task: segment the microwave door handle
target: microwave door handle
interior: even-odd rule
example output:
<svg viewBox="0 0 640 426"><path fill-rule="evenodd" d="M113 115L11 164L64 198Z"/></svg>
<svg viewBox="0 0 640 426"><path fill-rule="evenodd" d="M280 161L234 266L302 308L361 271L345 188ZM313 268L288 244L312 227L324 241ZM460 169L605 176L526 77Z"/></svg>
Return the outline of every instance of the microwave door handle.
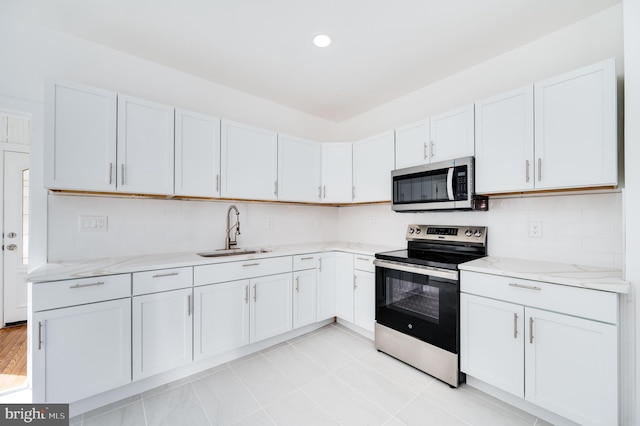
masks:
<svg viewBox="0 0 640 426"><path fill-rule="evenodd" d="M454 168L452 167L448 169L447 178L447 190L448 198L451 202L455 200L455 196L453 188L453 186Z"/></svg>

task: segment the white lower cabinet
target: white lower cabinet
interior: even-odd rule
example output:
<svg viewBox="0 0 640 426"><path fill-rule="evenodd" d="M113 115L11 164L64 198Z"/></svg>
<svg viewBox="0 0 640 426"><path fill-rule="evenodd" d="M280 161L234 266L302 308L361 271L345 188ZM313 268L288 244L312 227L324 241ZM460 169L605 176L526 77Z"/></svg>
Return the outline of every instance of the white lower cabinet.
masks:
<svg viewBox="0 0 640 426"><path fill-rule="evenodd" d="M354 300L353 265L353 255L348 253L342 253L336 253L336 317L352 323L354 322Z"/></svg>
<svg viewBox="0 0 640 426"><path fill-rule="evenodd" d="M617 295L600 291L463 271L461 281L461 370L468 375L521 398L558 415L583 425L618 425L618 362L617 358L618 334L616 323L617 313Z"/></svg>
<svg viewBox="0 0 640 426"><path fill-rule="evenodd" d="M31 321L32 333L32 351L33 369L32 373L34 402L46 402L69 403L131 383L131 298L114 300L33 313Z"/></svg>
<svg viewBox="0 0 640 426"><path fill-rule="evenodd" d="M249 343L249 297L250 279L202 286L194 288L194 359L197 360L222 353Z"/></svg>
<svg viewBox="0 0 640 426"><path fill-rule="evenodd" d="M337 260L336 315L340 318L356 325L372 333L374 332L375 314L375 276L373 263L374 257L359 254L342 256L340 253Z"/></svg>
<svg viewBox="0 0 640 426"><path fill-rule="evenodd" d="M250 304L250 343L256 342L292 330L292 273L285 273L276 275L256 278L250 280L252 301Z"/></svg>
<svg viewBox="0 0 640 426"><path fill-rule="evenodd" d="M337 278L336 257L336 253L322 253L318 255L317 284L317 295L316 299L317 303L317 321L321 321L327 319L336 317L336 284Z"/></svg>
<svg viewBox="0 0 640 426"><path fill-rule="evenodd" d="M306 270L293 272L293 328L298 328L316 322L317 310L317 304L316 300L317 294L317 274L316 269L310 269Z"/></svg>
<svg viewBox="0 0 640 426"><path fill-rule="evenodd" d="M193 334L192 307L192 288L183 289L133 297L132 302L133 358L133 380L140 379L190 363L192 359L192 338Z"/></svg>

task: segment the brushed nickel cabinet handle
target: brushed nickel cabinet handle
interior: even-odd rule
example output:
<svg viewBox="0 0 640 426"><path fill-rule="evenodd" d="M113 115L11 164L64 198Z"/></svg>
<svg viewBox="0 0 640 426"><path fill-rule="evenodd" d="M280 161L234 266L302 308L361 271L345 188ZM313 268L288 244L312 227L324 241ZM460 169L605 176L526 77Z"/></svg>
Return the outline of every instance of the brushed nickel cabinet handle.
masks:
<svg viewBox="0 0 640 426"><path fill-rule="evenodd" d="M533 331L533 325L534 321L532 317L530 317L529 320L529 332L530 334L529 339L529 343L532 344L533 344L533 338L534 340Z"/></svg>
<svg viewBox="0 0 640 426"><path fill-rule="evenodd" d="M180 274L177 272L173 272L171 273L157 274L152 276L152 278L161 278L163 277L176 276Z"/></svg>
<svg viewBox="0 0 640 426"><path fill-rule="evenodd" d="M311 260L315 257L311 256L309 257L302 257L301 260Z"/></svg>
<svg viewBox="0 0 640 426"><path fill-rule="evenodd" d="M526 182L529 182L530 180L530 164L529 160L526 160Z"/></svg>
<svg viewBox="0 0 640 426"><path fill-rule="evenodd" d="M370 261L370 259L361 257L356 257L357 260L366 261Z"/></svg>
<svg viewBox="0 0 640 426"><path fill-rule="evenodd" d="M245 303L249 304L248 303L249 294L249 287L247 284L244 289L245 289L245 298L244 296Z"/></svg>
<svg viewBox="0 0 640 426"><path fill-rule="evenodd" d="M434 154L434 142L432 141L430 141L430 157L433 158Z"/></svg>
<svg viewBox="0 0 640 426"><path fill-rule="evenodd" d="M356 196L356 187L354 186L352 186L352 200L355 200Z"/></svg>
<svg viewBox="0 0 640 426"><path fill-rule="evenodd" d="M216 175L216 193L219 192L219 184L220 176L218 175Z"/></svg>
<svg viewBox="0 0 640 426"><path fill-rule="evenodd" d="M85 288L88 287L101 286L105 284L104 282L94 282L96 283L80 284L76 284L69 287L71 289Z"/></svg>
<svg viewBox="0 0 640 426"><path fill-rule="evenodd" d="M38 323L38 350L41 350L42 348L42 323L40 320Z"/></svg>
<svg viewBox="0 0 640 426"><path fill-rule="evenodd" d="M536 286L532 286L515 283L509 283L508 285L511 287L513 287L531 290L540 291L541 291L541 288Z"/></svg>
<svg viewBox="0 0 640 426"><path fill-rule="evenodd" d="M319 272L322 272L322 259L321 257L318 259L319 263Z"/></svg>
<svg viewBox="0 0 640 426"><path fill-rule="evenodd" d="M326 185L324 185L323 188L323 198L327 199L326 198Z"/></svg>
<svg viewBox="0 0 640 426"><path fill-rule="evenodd" d="M244 264L241 266L245 267L258 266L261 264L257 262L255 263Z"/></svg>
<svg viewBox="0 0 640 426"><path fill-rule="evenodd" d="M321 199L322 199L322 186L319 186L318 189L319 193L318 194L318 198Z"/></svg>
<svg viewBox="0 0 640 426"><path fill-rule="evenodd" d="M274 195L278 196L278 181L276 181L278 180L274 181Z"/></svg>
<svg viewBox="0 0 640 426"><path fill-rule="evenodd" d="M514 313L514 338L518 339L517 338L517 333L518 317L517 313Z"/></svg>
<svg viewBox="0 0 640 426"><path fill-rule="evenodd" d="M257 300L257 293L256 284L253 285L254 295L254 302L258 301Z"/></svg>
<svg viewBox="0 0 640 426"><path fill-rule="evenodd" d="M188 316L191 316L192 310L192 303L191 296L189 293L187 301L188 307Z"/></svg>
<svg viewBox="0 0 640 426"><path fill-rule="evenodd" d="M299 292L299 277L296 277L296 287L295 289L298 294Z"/></svg>
<svg viewBox="0 0 640 426"><path fill-rule="evenodd" d="M358 289L357 288L357 276L354 275L353 280L353 282L354 290Z"/></svg>
<svg viewBox="0 0 640 426"><path fill-rule="evenodd" d="M113 163L109 163L108 168L108 174L109 178L108 181L109 185L111 185L113 181Z"/></svg>
<svg viewBox="0 0 640 426"><path fill-rule="evenodd" d="M125 165L123 162L121 165L121 185L124 185L125 183Z"/></svg>
<svg viewBox="0 0 640 426"><path fill-rule="evenodd" d="M540 157L538 159L538 181L541 181L542 174L541 171L541 167L542 161Z"/></svg>
<svg viewBox="0 0 640 426"><path fill-rule="evenodd" d="M427 152L428 146L427 148L427 144L426 142L422 145L424 145L423 152L423 156L425 160L426 160L428 156Z"/></svg>

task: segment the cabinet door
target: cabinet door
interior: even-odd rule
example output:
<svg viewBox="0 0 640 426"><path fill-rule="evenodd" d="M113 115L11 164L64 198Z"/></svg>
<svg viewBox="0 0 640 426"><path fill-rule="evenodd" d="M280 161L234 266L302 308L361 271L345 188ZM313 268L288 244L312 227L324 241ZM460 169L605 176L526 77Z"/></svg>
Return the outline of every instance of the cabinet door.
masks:
<svg viewBox="0 0 640 426"><path fill-rule="evenodd" d="M45 380L33 380L33 401L69 403L80 400L131 382L131 298L122 299L34 313L32 323L33 329L33 375Z"/></svg>
<svg viewBox="0 0 640 426"><path fill-rule="evenodd" d="M317 288L316 269L310 269L308 270L293 272L293 329L316 322L317 305L316 294Z"/></svg>
<svg viewBox="0 0 640 426"><path fill-rule="evenodd" d="M353 255L348 253L336 253L336 316L342 319L352 323L354 322L354 282Z"/></svg>
<svg viewBox="0 0 640 426"><path fill-rule="evenodd" d="M354 270L354 323L368 331L374 332L375 314L375 273Z"/></svg>
<svg viewBox="0 0 640 426"><path fill-rule="evenodd" d="M331 318L336 317L336 280L337 276L336 267L336 258L334 253L327 253L319 255L317 274L317 320L320 321Z"/></svg>
<svg viewBox="0 0 640 426"><path fill-rule="evenodd" d="M116 159L116 106L117 98L116 93L67 82L50 84L47 89L46 104L45 161L45 186L49 188L96 191L114 191L116 187L115 175Z"/></svg>
<svg viewBox="0 0 640 426"><path fill-rule="evenodd" d="M460 297L461 305L460 317L461 321L460 330L460 361L461 371L469 375L522 398L524 397L524 308L520 305L495 300L462 293Z"/></svg>
<svg viewBox="0 0 640 426"><path fill-rule="evenodd" d="M207 197L220 197L220 122L218 118L182 110L175 110L175 195Z"/></svg>
<svg viewBox="0 0 640 426"><path fill-rule="evenodd" d="M525 343L526 399L540 406L583 425L618 425L617 397L618 393L617 376L617 328L613 325L531 308L525 308Z"/></svg>
<svg viewBox="0 0 640 426"><path fill-rule="evenodd" d="M118 135L117 148L118 168L117 173L118 177L117 190L129 193L152 194L173 194L174 164L174 110L170 107L145 100L119 95L118 100Z"/></svg>
<svg viewBox="0 0 640 426"><path fill-rule="evenodd" d="M267 130L225 120L221 120L221 151L222 197L229 198L264 200L277 200L277 133Z"/></svg>
<svg viewBox="0 0 640 426"><path fill-rule="evenodd" d="M535 84L535 137L536 171L536 188L543 189L617 184L617 111L615 63L612 59Z"/></svg>
<svg viewBox="0 0 640 426"><path fill-rule="evenodd" d="M331 203L348 203L352 201L352 143L322 143L322 177L323 181L322 196L322 202Z"/></svg>
<svg viewBox="0 0 640 426"><path fill-rule="evenodd" d="M237 281L203 286L194 288L194 360L198 360L234 349L249 343L249 280Z"/></svg>
<svg viewBox="0 0 640 426"><path fill-rule="evenodd" d="M380 135L353 143L353 202L362 202L387 201L391 199L391 171L395 168L394 151L394 135L392 131Z"/></svg>
<svg viewBox="0 0 640 426"><path fill-rule="evenodd" d="M283 135L278 135L278 199L286 201L317 202L321 201L321 173L322 147L320 143L290 137Z"/></svg>
<svg viewBox="0 0 640 426"><path fill-rule="evenodd" d="M496 193L529 190L534 188L534 137L533 86L528 86L492 98L476 102L475 107L475 161L476 193Z"/></svg>
<svg viewBox="0 0 640 426"><path fill-rule="evenodd" d="M251 288L250 339L251 343L261 340L292 330L292 274L288 273L270 276L257 278L250 280Z"/></svg>
<svg viewBox="0 0 640 426"><path fill-rule="evenodd" d="M466 156L474 156L474 106L471 104L466 106L431 117L430 129L431 135L431 162L448 160Z"/></svg>
<svg viewBox="0 0 640 426"><path fill-rule="evenodd" d="M133 379L137 380L190 363L192 359L192 288L178 290L133 297L132 303L133 317L132 323L133 337Z"/></svg>
<svg viewBox="0 0 640 426"><path fill-rule="evenodd" d="M430 163L430 153L431 149L430 136L430 122L429 119L395 129L395 168L397 169Z"/></svg>

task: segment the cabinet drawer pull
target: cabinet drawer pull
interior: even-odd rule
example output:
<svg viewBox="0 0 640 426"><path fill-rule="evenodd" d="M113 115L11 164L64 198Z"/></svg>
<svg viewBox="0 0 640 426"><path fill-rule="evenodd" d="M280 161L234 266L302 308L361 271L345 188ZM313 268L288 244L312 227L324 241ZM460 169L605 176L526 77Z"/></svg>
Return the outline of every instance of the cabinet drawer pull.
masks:
<svg viewBox="0 0 640 426"><path fill-rule="evenodd" d="M191 296L189 293L187 301L188 307L188 316L191 316L192 309L191 307L192 305Z"/></svg>
<svg viewBox="0 0 640 426"><path fill-rule="evenodd" d="M111 185L113 180L113 163L109 163L108 168L108 174L109 178L108 181L109 185Z"/></svg>
<svg viewBox="0 0 640 426"><path fill-rule="evenodd" d="M249 296L248 291L249 293L249 287L247 284L245 287L245 295L244 299L246 304L248 304L248 300Z"/></svg>
<svg viewBox="0 0 640 426"><path fill-rule="evenodd" d="M180 274L177 272L173 272L171 273L157 274L152 276L152 278L159 278L163 277L176 276Z"/></svg>
<svg viewBox="0 0 640 426"><path fill-rule="evenodd" d="M311 260L315 258L312 256L308 257L302 257L301 260Z"/></svg>
<svg viewBox="0 0 640 426"><path fill-rule="evenodd" d="M533 338L534 340L533 331L533 325L534 321L532 317L530 317L529 320L529 343L532 344L533 344Z"/></svg>
<svg viewBox="0 0 640 426"><path fill-rule="evenodd" d="M370 259L361 257L356 257L356 260L367 261L367 262L371 260Z"/></svg>
<svg viewBox="0 0 640 426"><path fill-rule="evenodd" d="M220 192L219 191L219 184L220 176L218 175L216 175L216 193Z"/></svg>
<svg viewBox="0 0 640 426"><path fill-rule="evenodd" d="M96 283L79 284L73 285L68 288L73 289L81 288L97 286L101 286L105 284L104 282L94 282Z"/></svg>
<svg viewBox="0 0 640 426"><path fill-rule="evenodd" d="M541 163L542 161L540 156L538 159L538 181L541 181L542 174L541 171Z"/></svg>
<svg viewBox="0 0 640 426"><path fill-rule="evenodd" d="M125 183L125 165L123 162L121 165L121 185L124 185Z"/></svg>
<svg viewBox="0 0 640 426"><path fill-rule="evenodd" d="M38 323L38 350L41 350L42 346L42 323L40 320Z"/></svg>
<svg viewBox="0 0 640 426"><path fill-rule="evenodd" d="M326 185L324 185L323 188L323 198L327 199L326 198Z"/></svg>
<svg viewBox="0 0 640 426"><path fill-rule="evenodd" d="M520 288L525 289L533 290L537 291L541 291L541 288L536 286L532 286L515 283L509 283L508 285L512 287Z"/></svg>
<svg viewBox="0 0 640 426"><path fill-rule="evenodd" d="M529 160L526 160L526 182L528 183L530 180L530 164Z"/></svg>
<svg viewBox="0 0 640 426"><path fill-rule="evenodd" d="M518 317L517 313L514 313L514 338L517 339L517 335L518 335L517 331L518 321Z"/></svg>
<svg viewBox="0 0 640 426"><path fill-rule="evenodd" d="M258 266L261 264L258 262L254 263L244 264L241 266L245 267Z"/></svg>

